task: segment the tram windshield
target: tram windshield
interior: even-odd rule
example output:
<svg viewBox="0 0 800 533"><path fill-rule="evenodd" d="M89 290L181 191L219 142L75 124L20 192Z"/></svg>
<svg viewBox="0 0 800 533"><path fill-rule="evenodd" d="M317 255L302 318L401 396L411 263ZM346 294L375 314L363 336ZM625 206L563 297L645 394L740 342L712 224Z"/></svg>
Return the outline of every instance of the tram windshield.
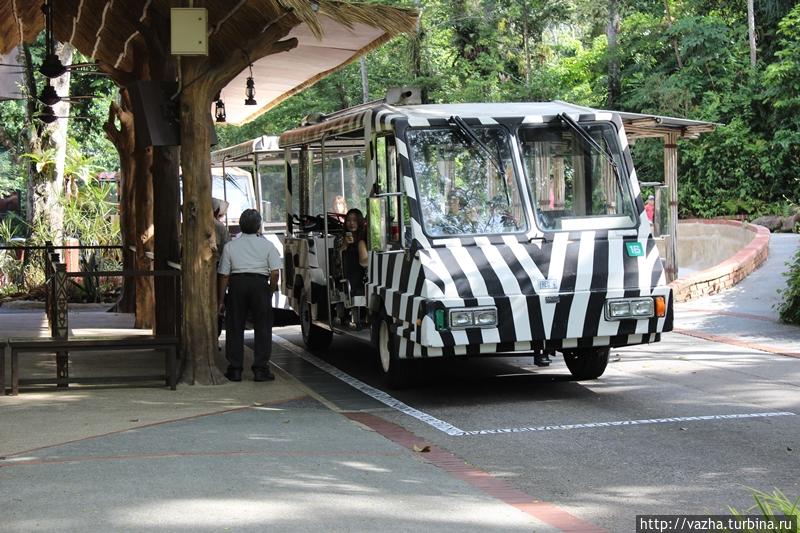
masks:
<svg viewBox="0 0 800 533"><path fill-rule="evenodd" d="M538 224L544 231L629 228L635 227L637 221L629 185L621 178L625 173L615 129L609 124L576 125L562 122L539 126L527 126L520 129L518 135L524 171L531 191Z"/></svg>
<svg viewBox="0 0 800 533"><path fill-rule="evenodd" d="M419 200L425 231L429 236L479 235L527 231L527 225L511 154L508 131L500 126L468 126L457 118L452 128L412 129L407 132L410 155L420 196Z"/></svg>

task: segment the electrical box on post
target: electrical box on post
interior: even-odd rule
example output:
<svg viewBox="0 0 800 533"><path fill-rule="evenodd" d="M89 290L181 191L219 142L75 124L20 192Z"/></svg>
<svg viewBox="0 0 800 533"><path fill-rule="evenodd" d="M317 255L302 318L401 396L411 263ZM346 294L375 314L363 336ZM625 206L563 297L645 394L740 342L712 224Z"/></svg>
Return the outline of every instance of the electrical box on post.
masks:
<svg viewBox="0 0 800 533"><path fill-rule="evenodd" d="M171 55L208 55L207 23L208 17L206 8L171 8L170 12L171 32Z"/></svg>

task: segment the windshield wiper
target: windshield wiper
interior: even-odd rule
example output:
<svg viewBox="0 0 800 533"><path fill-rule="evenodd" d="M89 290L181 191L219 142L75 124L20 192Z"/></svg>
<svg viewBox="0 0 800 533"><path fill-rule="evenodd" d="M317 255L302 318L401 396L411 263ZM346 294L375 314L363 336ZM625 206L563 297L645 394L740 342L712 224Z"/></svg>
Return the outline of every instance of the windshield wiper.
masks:
<svg viewBox="0 0 800 533"><path fill-rule="evenodd" d="M608 148L602 146L577 122L564 112L559 114L559 118L568 125L587 143L605 157L612 166L617 174L618 174L617 164Z"/></svg>
<svg viewBox="0 0 800 533"><path fill-rule="evenodd" d="M505 189L506 201L510 204L510 199L508 191L508 186L505 179L505 167L501 158L495 156L491 149L479 138L475 132L461 117L455 115L450 117L449 122L458 127L461 132L471 141L478 145L498 172Z"/></svg>
<svg viewBox="0 0 800 533"><path fill-rule="evenodd" d="M461 132L471 141L478 145L488 158L491 163L501 175L505 175L504 167L502 161L497 159L492 152L492 150L482 141L478 137L474 130L459 116L451 116L449 120L450 123L458 127Z"/></svg>
<svg viewBox="0 0 800 533"><path fill-rule="evenodd" d="M232 186L246 197L248 197L248 195L241 184L235 178L228 176L226 176L225 181L231 184Z"/></svg>

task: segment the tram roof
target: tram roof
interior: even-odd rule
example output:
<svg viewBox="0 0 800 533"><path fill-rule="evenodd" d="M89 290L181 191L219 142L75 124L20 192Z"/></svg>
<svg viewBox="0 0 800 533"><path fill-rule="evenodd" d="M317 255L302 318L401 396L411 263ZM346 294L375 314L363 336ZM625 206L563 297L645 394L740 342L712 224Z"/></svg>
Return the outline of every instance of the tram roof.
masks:
<svg viewBox="0 0 800 533"><path fill-rule="evenodd" d="M323 136L331 137L359 131L369 125L376 131L389 129L392 123L399 119L407 120L411 126L423 126L442 123L455 115L465 119L476 119L485 124L510 119L518 123L540 123L564 113L582 118L610 119L614 115L618 116L624 125L629 137L662 137L668 133L675 133L680 137L696 138L702 133L712 131L718 125L713 123L666 116L623 112L589 108L561 101L513 103L473 103L390 105L382 101L376 101L326 115L317 115L315 122L284 132L280 137L279 146L284 147L302 145L319 141Z"/></svg>
<svg viewBox="0 0 800 533"><path fill-rule="evenodd" d="M278 136L272 136L265 135L222 149L211 152L211 162L212 166L218 166L225 162L232 162L251 155L255 153L270 152L276 152L281 150L278 144Z"/></svg>

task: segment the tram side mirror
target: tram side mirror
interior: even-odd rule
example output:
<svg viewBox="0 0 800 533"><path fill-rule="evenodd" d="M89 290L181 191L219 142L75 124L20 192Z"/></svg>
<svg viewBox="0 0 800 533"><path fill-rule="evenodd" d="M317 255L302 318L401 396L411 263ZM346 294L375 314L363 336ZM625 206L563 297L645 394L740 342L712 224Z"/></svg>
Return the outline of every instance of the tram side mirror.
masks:
<svg viewBox="0 0 800 533"><path fill-rule="evenodd" d="M373 251L382 251L386 249L386 236L383 230L383 199L379 197L368 198L367 210L368 214L368 239L369 249Z"/></svg>

